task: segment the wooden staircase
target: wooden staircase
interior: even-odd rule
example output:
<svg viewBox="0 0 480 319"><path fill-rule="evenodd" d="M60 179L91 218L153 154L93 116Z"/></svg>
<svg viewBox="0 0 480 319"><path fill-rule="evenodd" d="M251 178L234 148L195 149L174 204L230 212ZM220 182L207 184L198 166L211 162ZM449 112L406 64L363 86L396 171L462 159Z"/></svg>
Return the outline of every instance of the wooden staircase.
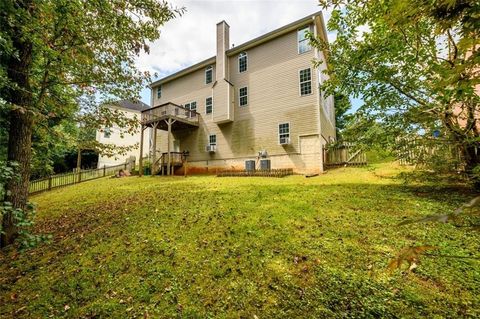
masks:
<svg viewBox="0 0 480 319"><path fill-rule="evenodd" d="M152 165L152 175L173 175L176 169L186 165L186 161L187 155L182 152L170 152L170 157L168 152L166 152L161 154L161 155ZM170 159L170 165L168 165L169 157ZM169 174L168 170L170 167L170 174Z"/></svg>

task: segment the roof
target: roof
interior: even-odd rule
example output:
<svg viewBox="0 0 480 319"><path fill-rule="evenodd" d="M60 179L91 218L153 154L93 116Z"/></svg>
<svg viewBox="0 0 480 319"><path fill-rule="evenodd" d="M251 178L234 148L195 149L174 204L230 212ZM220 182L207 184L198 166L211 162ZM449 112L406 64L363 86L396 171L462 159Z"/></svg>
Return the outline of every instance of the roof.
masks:
<svg viewBox="0 0 480 319"><path fill-rule="evenodd" d="M257 46L294 30L308 23L311 23L314 19L318 19L322 26L320 36L326 41L327 36L322 15L322 11L318 11L305 17L267 33L226 51L226 55L229 56L237 54L244 50ZM216 56L207 59L158 80L150 84L149 87L152 88L158 85L180 77L215 63L216 61Z"/></svg>
<svg viewBox="0 0 480 319"><path fill-rule="evenodd" d="M117 101L112 103L112 104L119 107L132 110L135 111L142 111L147 109L150 108L148 105L140 101L124 100L121 100Z"/></svg>
<svg viewBox="0 0 480 319"><path fill-rule="evenodd" d="M316 16L321 15L321 11L318 11L298 20L267 33L226 51L227 56L234 55L242 51L261 44L268 41L294 30L301 26L313 22L312 18Z"/></svg>
<svg viewBox="0 0 480 319"><path fill-rule="evenodd" d="M212 56L214 57L209 58L191 66L181 70L177 72L158 80L150 84L149 87L151 88L157 85L157 84L164 83L192 72L205 67L212 64L215 64L216 60L216 56Z"/></svg>

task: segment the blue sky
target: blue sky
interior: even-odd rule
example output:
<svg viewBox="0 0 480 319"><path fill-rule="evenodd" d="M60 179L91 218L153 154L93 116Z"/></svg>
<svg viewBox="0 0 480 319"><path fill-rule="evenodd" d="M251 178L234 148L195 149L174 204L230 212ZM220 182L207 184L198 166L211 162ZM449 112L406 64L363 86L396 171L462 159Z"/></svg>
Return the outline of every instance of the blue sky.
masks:
<svg viewBox="0 0 480 319"><path fill-rule="evenodd" d="M137 60L137 67L143 71L149 71L158 75L156 79L163 77L215 55L215 28L217 23L224 20L230 25L230 44L237 45L313 13L321 9L316 0L255 0L207 0L170 0L171 5L175 7L184 7L186 10L184 14L167 23L162 27L160 39L150 44L150 55L141 55ZM150 90L146 88L141 93L141 100L150 105ZM330 9L323 12L326 21L330 18ZM329 32L329 40L334 41L335 34ZM355 109L361 101L355 100Z"/></svg>

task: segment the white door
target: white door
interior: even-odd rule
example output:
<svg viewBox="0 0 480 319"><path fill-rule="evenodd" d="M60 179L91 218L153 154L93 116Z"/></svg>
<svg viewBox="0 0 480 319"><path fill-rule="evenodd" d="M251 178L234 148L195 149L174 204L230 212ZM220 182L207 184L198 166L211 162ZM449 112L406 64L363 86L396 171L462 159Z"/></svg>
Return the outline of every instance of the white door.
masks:
<svg viewBox="0 0 480 319"><path fill-rule="evenodd" d="M318 135L310 135L306 136L300 136L300 148L301 156L305 171L313 172L317 172L320 170L321 160L321 150L320 141Z"/></svg>

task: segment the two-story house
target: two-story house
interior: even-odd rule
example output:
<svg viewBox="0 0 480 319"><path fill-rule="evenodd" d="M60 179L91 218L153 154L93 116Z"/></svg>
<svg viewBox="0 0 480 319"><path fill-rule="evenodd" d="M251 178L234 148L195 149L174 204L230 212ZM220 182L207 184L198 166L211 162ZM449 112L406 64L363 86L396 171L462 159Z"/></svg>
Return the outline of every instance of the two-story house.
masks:
<svg viewBox="0 0 480 319"><path fill-rule="evenodd" d="M216 25L216 56L210 58L159 80L151 84L151 108L142 112L143 128L152 127L157 134L153 134L154 161L173 164L176 152L188 151L188 172L214 172L218 169L245 169L245 161L255 160L259 169L259 157L268 159L271 168L291 168L300 173L323 171L322 145L335 139L335 117L332 97L324 97L318 86L326 77L320 70L312 67L312 59L324 60L324 53L311 47L307 38L308 31L326 40L327 36L321 11L313 14L237 46L229 46L229 26L224 20ZM172 168L180 173L181 168ZM326 68L325 61L321 68Z"/></svg>
<svg viewBox="0 0 480 319"><path fill-rule="evenodd" d="M129 133L118 127L105 127L96 132L96 139L99 143L106 144L111 144L117 146L125 146L132 147L137 146L137 148L126 152L125 154L117 154L113 156L99 155L98 162L98 167L111 166L125 163L125 161L134 155L137 159L139 155L138 146L140 138L140 131L141 127L140 124L136 132ZM141 115L141 111L148 109L148 105L140 101L121 100L104 106L112 109L120 111L125 117L133 119L133 118L140 119ZM150 129L147 128L143 135L144 145L149 145L150 135ZM142 151L142 156L145 157L149 155L147 150Z"/></svg>

